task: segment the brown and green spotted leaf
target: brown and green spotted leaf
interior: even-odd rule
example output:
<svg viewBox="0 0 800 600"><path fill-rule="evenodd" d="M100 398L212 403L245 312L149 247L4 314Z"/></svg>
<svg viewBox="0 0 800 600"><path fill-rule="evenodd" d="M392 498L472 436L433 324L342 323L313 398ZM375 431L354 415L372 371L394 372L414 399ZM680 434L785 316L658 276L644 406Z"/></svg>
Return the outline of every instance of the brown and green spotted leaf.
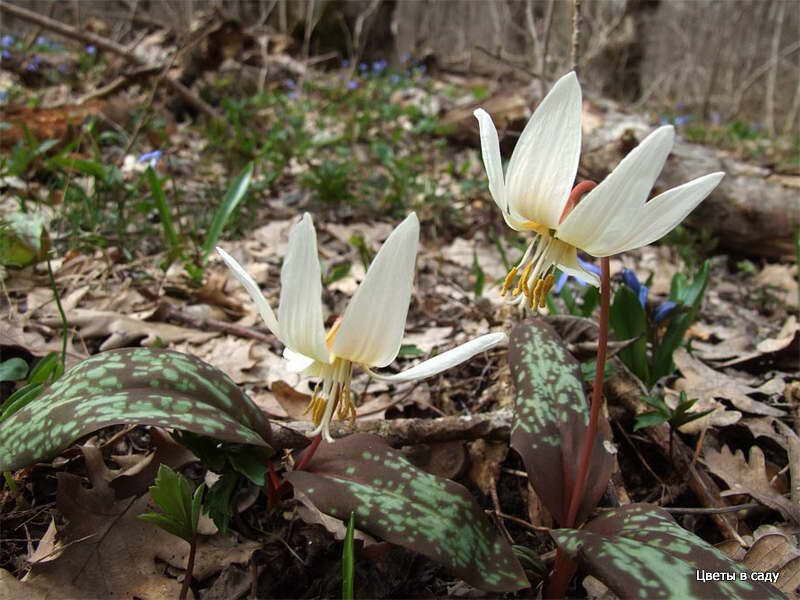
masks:
<svg viewBox="0 0 800 600"><path fill-rule="evenodd" d="M670 599L732 598L743 599L787 598L780 591L764 581L765 573L754 573L677 524L668 512L656 506L644 504L633 504L607 513L591 522L580 530L564 529L550 532L560 548L573 557L582 569L603 582L618 596L623 598Z"/></svg>
<svg viewBox="0 0 800 600"><path fill-rule="evenodd" d="M515 415L511 436L511 446L521 455L531 484L556 521L563 524L567 514L569 497L566 490L571 490L576 476L582 439L589 421L589 408L584 394L580 366L550 325L539 320L515 326L511 336L509 355L512 379L516 388ZM600 499L610 476L614 459L605 449L603 443L609 429L607 421L601 419L600 431L593 449L589 474L576 522L584 520Z"/></svg>
<svg viewBox="0 0 800 600"><path fill-rule="evenodd" d="M106 426L121 424L141 424L171 427L204 435L224 441L269 447L270 435L269 423L255 404L220 370L192 356L173 351L150 348L127 348L100 353L77 364L35 399L0 423L0 471L10 471L56 455L78 438Z"/></svg>
<svg viewBox="0 0 800 600"><path fill-rule="evenodd" d="M354 512L356 528L427 556L444 564L454 574L474 586L486 591L499 592L514 591L530 586L510 546L491 524L465 488L457 483L431 475L414 467L400 454L394 451L379 437L367 434L355 434L331 443L322 443L305 471L296 471L288 474L287 479L311 499L322 512L344 519Z"/></svg>

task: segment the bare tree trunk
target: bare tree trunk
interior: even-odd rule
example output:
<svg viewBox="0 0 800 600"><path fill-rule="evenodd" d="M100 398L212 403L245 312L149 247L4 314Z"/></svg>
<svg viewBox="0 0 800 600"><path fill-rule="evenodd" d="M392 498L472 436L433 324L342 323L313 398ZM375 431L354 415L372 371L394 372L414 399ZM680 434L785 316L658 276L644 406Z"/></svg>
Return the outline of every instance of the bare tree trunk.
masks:
<svg viewBox="0 0 800 600"><path fill-rule="evenodd" d="M772 64L769 70L766 89L765 108L765 122L769 136L775 136L776 132L775 123L775 93L779 64L779 56L780 40L782 31L786 5L784 2L778 2L776 10L775 23L771 47L771 58Z"/></svg>
<svg viewBox="0 0 800 600"><path fill-rule="evenodd" d="M791 108L788 113L785 121L783 131L786 136L794 132L798 114L800 111L800 69L797 74L798 75L796 92L793 100Z"/></svg>

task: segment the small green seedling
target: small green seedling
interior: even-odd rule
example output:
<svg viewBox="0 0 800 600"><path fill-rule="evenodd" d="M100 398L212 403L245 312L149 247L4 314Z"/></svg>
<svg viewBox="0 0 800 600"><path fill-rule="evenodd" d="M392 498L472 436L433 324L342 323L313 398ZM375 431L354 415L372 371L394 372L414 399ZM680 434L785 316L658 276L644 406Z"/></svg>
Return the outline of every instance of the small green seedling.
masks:
<svg viewBox="0 0 800 600"><path fill-rule="evenodd" d="M677 429L686 424L703 417L713 411L713 409L697 412L688 412L694 405L698 399L687 399L686 392L680 392L679 402L674 410L670 409L661 397L653 396L647 396L642 399L655 409L638 415L634 427L634 431L644 428L668 422L673 429Z"/></svg>
<svg viewBox="0 0 800 600"><path fill-rule="evenodd" d="M187 541L191 545L187 568L187 572L182 587L180 595L181 600L185 599L192 576L193 567L197 543L197 529L202 506L203 495L205 486L201 485L192 493L191 484L187 479L164 464L161 463L154 485L150 487L150 494L153 501L165 512L161 513L147 513L139 515L140 519L150 522L170 533Z"/></svg>

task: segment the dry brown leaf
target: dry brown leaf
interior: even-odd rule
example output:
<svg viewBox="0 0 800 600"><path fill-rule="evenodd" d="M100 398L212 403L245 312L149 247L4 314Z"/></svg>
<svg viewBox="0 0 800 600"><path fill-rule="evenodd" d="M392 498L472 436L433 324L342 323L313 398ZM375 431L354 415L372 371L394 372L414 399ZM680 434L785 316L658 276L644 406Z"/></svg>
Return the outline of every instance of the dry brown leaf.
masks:
<svg viewBox="0 0 800 600"><path fill-rule="evenodd" d="M311 395L300 392L295 389L284 381L278 380L272 384L270 389L277 401L291 419L298 421L306 421L310 422L312 418L310 413L305 413L311 399Z"/></svg>
<svg viewBox="0 0 800 600"><path fill-rule="evenodd" d="M506 442L490 442L480 439L473 442L469 445L470 465L468 475L478 486L484 494L489 495L498 477L501 466L507 455L509 447Z"/></svg>
<svg viewBox="0 0 800 600"><path fill-rule="evenodd" d="M73 586L59 582L43 581L24 582L17 579L9 572L4 569L0 569L0 598L7 600L17 599L34 600L62 600L66 598L84 598L84 592Z"/></svg>
<svg viewBox="0 0 800 600"><path fill-rule="evenodd" d="M337 518L326 514L322 512L316 507L308 496L295 487L293 492L294 498L302 504L297 508L298 516L305 522L311 524L320 524L338 540L343 540L346 534L346 524L341 520ZM363 541L365 546L379 543L376 539L358 529L354 529L354 539Z"/></svg>
<svg viewBox="0 0 800 600"><path fill-rule="evenodd" d="M148 600L176 597L180 588L178 580L165 577L158 559L184 569L188 558L189 544L154 525L136 517L145 512L159 512L146 495L133 499L117 500L111 484L119 473L106 467L97 448L89 447L84 449L92 485L90 489L84 488L80 477L66 473L58 473L57 506L69 523L57 533L54 542L44 539L31 558L32 568L24 580L41 589L70 589L72 585L79 591L71 597L115 597ZM198 547L194 574L203 580L231 563L247 562L260 544L252 542L238 544L228 539L202 539Z"/></svg>
<svg viewBox="0 0 800 600"><path fill-rule="evenodd" d="M726 482L730 489L722 495L741 494L748 494L758 501L780 512L784 518L800 523L800 508L771 487L767 474L764 454L758 446L752 446L750 450L749 461L745 459L743 452L738 449L735 454L725 445L720 452L709 448L705 449L703 461L712 472Z"/></svg>
<svg viewBox="0 0 800 600"><path fill-rule="evenodd" d="M709 410L713 412L683 425L678 429L681 433L693 435L697 434L709 427L724 427L732 425L740 421L742 417L742 413L738 411L730 410L722 403L713 398L706 397L700 399L688 410L689 414ZM671 409L675 410L680 402L680 396L678 392L667 388L665 391L665 402Z"/></svg>
<svg viewBox="0 0 800 600"><path fill-rule="evenodd" d="M143 321L113 312L85 309L74 309L67 317L70 325L78 328L81 335L86 338L107 338L100 346L101 351L127 346L139 341L144 346L153 346L159 344L171 345L178 342L187 341L198 343L206 341L221 334L211 331L198 331L164 323ZM44 319L45 323L51 326L60 325L60 320L50 317Z"/></svg>
<svg viewBox="0 0 800 600"><path fill-rule="evenodd" d="M798 265L778 264L769 264L762 267L759 273L754 277L754 284L759 287L770 286L774 292L776 291L782 301L791 306L798 306L798 284L797 279L798 269Z"/></svg>
<svg viewBox="0 0 800 600"><path fill-rule="evenodd" d="M796 591L800 583L800 549L785 536L780 534L771 534L760 537L748 551L742 562L753 572L779 572L778 580L775 586L783 592L790 598L796 599L800 597Z"/></svg>
<svg viewBox="0 0 800 600"><path fill-rule="evenodd" d="M404 453L410 462L417 467L439 477L453 480L462 474L468 463L467 451L462 440L425 444L417 444L406 449Z"/></svg>
<svg viewBox="0 0 800 600"><path fill-rule="evenodd" d="M748 394L757 393L765 393L770 387L754 388L735 378L710 368L681 348L676 351L673 356L676 366L684 376L676 382L675 387L680 391L685 391L689 399L698 398L702 400L712 400L720 398L730 401L737 409L750 413L771 416L785 416L784 411L751 398Z"/></svg>

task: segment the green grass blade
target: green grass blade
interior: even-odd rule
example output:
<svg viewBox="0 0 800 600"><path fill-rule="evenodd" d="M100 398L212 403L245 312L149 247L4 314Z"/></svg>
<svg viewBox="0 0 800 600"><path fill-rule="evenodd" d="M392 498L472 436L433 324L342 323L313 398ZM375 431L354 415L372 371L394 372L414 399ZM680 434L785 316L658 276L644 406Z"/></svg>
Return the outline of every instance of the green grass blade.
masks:
<svg viewBox="0 0 800 600"><path fill-rule="evenodd" d="M223 201L216 211L215 215L202 247L201 262L205 263L209 255L215 247L220 236L231 215L244 197L250 185L254 167L254 163L250 162L243 171L233 182L227 192Z"/></svg>
<svg viewBox="0 0 800 600"><path fill-rule="evenodd" d="M162 224L167 242L171 250L179 249L181 245L172 218L163 188L160 179L152 167L148 167L145 174L157 209L160 215Z"/></svg>

